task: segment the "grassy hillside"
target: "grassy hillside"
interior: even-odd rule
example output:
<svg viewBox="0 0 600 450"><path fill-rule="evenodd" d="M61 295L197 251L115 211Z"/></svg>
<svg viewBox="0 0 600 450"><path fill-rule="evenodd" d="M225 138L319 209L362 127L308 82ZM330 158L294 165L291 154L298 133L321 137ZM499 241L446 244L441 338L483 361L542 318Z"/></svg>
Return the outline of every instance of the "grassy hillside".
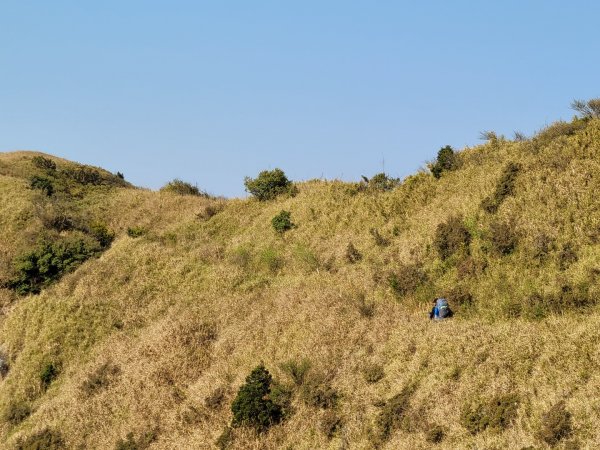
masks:
<svg viewBox="0 0 600 450"><path fill-rule="evenodd" d="M255 199L227 200L137 189L101 169L93 184L67 170L79 166L45 155L21 152L0 155L0 247L0 298L3 308L0 350L9 367L0 384L0 438L7 448L23 448L34 439L52 441L57 448L217 448L217 441L226 448L449 448L594 448L600 441L599 352L600 316L596 303L600 292L600 119L556 123L529 140L511 141L491 135L484 145L462 150L438 179L425 171L397 183L311 181L297 184L297 193L261 203ZM43 241L54 243L82 239L95 251L40 287L38 295L19 295L12 285L20 259ZM262 362L275 379L271 398L284 407L285 419L262 434L241 426L224 433L232 419L231 404L248 374ZM446 295L457 313L451 321L432 323L426 320L432 297ZM270 220L282 210L291 212L292 230L276 234ZM55 188L51 196L31 184L34 176L50 178ZM94 231L99 223L114 239L103 247ZM53 218L67 215L76 226L56 230ZM39 167L38 155L56 162L54 173Z"/></svg>

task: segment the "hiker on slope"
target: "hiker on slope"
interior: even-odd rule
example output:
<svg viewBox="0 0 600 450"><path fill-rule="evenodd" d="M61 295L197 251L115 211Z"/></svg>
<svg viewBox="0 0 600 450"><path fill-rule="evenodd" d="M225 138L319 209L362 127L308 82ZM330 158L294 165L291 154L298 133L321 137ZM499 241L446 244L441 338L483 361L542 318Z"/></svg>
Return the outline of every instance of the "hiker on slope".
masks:
<svg viewBox="0 0 600 450"><path fill-rule="evenodd" d="M448 302L445 298L434 298L433 303L434 305L431 311L429 316L430 320L443 320L452 317L453 313L450 308Z"/></svg>

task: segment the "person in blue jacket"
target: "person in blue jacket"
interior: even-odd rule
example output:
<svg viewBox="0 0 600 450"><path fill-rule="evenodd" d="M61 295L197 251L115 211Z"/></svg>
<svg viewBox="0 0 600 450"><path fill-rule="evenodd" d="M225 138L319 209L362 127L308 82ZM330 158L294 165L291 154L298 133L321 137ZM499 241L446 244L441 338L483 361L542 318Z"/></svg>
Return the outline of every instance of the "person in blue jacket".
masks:
<svg viewBox="0 0 600 450"><path fill-rule="evenodd" d="M445 298L434 298L433 303L434 305L430 313L429 318L433 320L441 320L449 318L453 316L453 313L450 308L448 302Z"/></svg>

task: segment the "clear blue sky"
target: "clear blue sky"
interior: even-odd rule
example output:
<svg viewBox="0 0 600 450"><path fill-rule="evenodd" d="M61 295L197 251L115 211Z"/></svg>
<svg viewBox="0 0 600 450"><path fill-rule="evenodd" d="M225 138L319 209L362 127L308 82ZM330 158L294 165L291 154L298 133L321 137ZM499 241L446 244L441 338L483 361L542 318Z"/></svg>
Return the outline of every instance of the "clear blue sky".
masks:
<svg viewBox="0 0 600 450"><path fill-rule="evenodd" d="M154 188L177 176L210 192L230 196L244 196L243 178L266 168L282 167L291 179L329 178L358 179L381 171L384 158L386 173L402 177L415 171L447 143L457 148L478 143L479 131L490 130L509 135L516 129L529 134L558 118L571 119L570 101L600 96L600 38L598 34L599 2L589 1L348 1L200 1L162 0L46 1L0 0L0 150L33 149L122 172L134 184Z"/></svg>

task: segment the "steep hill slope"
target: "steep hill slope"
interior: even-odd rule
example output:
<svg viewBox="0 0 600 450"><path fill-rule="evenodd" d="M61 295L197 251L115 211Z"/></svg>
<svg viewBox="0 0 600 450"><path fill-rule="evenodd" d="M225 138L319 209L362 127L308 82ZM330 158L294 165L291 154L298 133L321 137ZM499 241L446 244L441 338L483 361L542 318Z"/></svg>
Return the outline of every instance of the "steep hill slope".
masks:
<svg viewBox="0 0 600 450"><path fill-rule="evenodd" d="M486 144L459 152L451 168L438 178L420 172L396 186L318 180L297 184L298 193L271 201L223 200L136 189L106 172L92 182L64 171L72 164L49 156L21 153L0 155L1 295L3 310L0 346L9 367L0 384L0 437L10 449L34 437L56 441L68 448L114 448L134 441L138 448L216 448L217 441L232 448L485 448L540 448L552 444L585 448L600 443L599 418L600 315L597 308L600 268L600 119L555 124L529 140L514 142L492 136ZM224 433L232 418L230 406L246 376L262 362L278 382L272 397L286 408L286 420L259 435L243 426ZM18 295L13 281L23 257L42 240L53 243L76 240L93 247L87 256L40 286L38 295ZM432 297L445 294L457 311L454 319L438 324L426 320ZM295 227L281 235L272 230L271 219L282 210L290 211ZM31 182L34 176L50 178L56 190L51 196ZM77 225L57 230L52 219L67 215ZM56 163L55 173L46 173L38 156ZM98 226L115 239L101 246Z"/></svg>

